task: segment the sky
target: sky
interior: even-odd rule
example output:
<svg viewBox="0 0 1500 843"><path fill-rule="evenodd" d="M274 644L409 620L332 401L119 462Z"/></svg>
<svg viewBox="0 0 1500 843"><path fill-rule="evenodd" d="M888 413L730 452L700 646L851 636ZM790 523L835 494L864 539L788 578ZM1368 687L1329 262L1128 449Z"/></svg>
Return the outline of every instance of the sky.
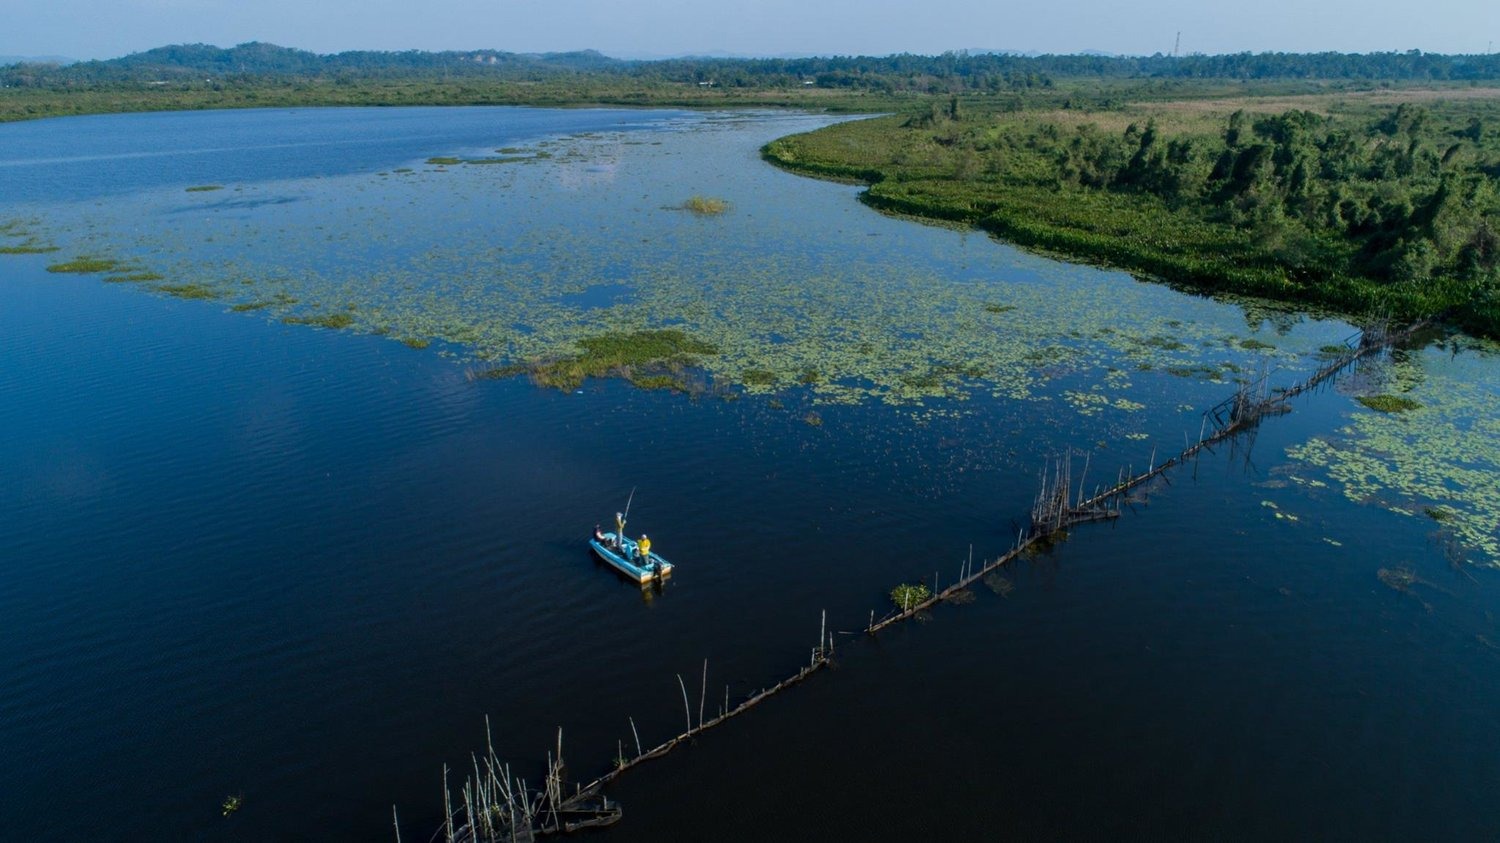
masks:
<svg viewBox="0 0 1500 843"><path fill-rule="evenodd" d="M774 56L914 53L933 54L959 49L1067 53L1091 51L1126 54L1170 53L1180 30L1182 53L1422 50L1443 53L1483 53L1500 41L1500 0L1433 0L1423 3L1370 0L1060 0L1051 3L1014 0L421 0L0 0L0 55L109 58L174 43L207 43L225 47L254 40L325 53L356 49L493 50L536 52L594 49L624 59L696 54Z"/></svg>

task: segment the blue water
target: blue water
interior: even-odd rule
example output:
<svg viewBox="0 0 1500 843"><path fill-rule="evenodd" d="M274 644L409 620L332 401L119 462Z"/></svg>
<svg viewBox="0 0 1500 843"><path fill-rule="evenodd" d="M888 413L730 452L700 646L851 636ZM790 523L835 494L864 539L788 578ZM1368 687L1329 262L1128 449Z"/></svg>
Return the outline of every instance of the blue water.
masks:
<svg viewBox="0 0 1500 843"><path fill-rule="evenodd" d="M0 702L0 838L22 840L392 840L390 806L399 808L404 840L425 840L440 820L442 768L464 769L492 719L496 751L533 777L561 726L578 777L605 770L634 721L649 744L680 729L678 673L692 686L709 659L709 701L772 684L804 662L824 609L834 630L857 630L899 581L953 577L968 550L989 557L1008 546L1046 453L1086 447L1101 478L1183 435L1175 404L1206 405L1228 387L1158 373L1137 379L1153 441L1118 441L1115 421L1070 412L1063 403L978 396L924 413L879 402L824 405L802 390L723 401L590 381L576 394L466 376L467 362L370 335L310 329L82 276L48 274L45 256L0 256ZM1274 483L1288 447L1341 425L1351 401L1324 390L1246 441L1177 472L1117 524L1081 529L1055 551L1009 571L1016 587L868 640L840 635L839 668L626 778L610 793L626 806L616 839L923 838L1151 836L1494 839L1499 833L1500 582L1489 569L1448 563L1432 525L1313 489ZM22 213L87 223L93 199L171 214L161 192L193 184L246 183L273 195L285 180L369 174L432 156L595 130L671 139L700 120L678 112L338 109L73 118L0 127L0 196ZM900 236L875 254L996 265L1024 284L1039 262L972 235L874 216L844 187L762 174L752 150L787 124L772 116L696 148L693 161L794 197L759 246L771 261ZM589 558L582 540L636 489L630 517L679 568L669 588L641 593ZM1258 324L1239 308L1157 290L1150 301L1165 317ZM566 302L583 310L606 307L629 291L605 284ZM1407 594L1382 585L1375 572L1404 564L1423 580ZM1308 321L1287 330L1312 347L1348 326ZM1135 285L1117 274L1047 264L1083 284ZM1061 368L1049 389L1086 389L1092 371ZM206 194L225 214L274 212L234 205L235 196ZM219 816L226 795L244 794L239 814ZM110 221L88 236L129 238ZM1264 502L1301 516L1291 527Z"/></svg>

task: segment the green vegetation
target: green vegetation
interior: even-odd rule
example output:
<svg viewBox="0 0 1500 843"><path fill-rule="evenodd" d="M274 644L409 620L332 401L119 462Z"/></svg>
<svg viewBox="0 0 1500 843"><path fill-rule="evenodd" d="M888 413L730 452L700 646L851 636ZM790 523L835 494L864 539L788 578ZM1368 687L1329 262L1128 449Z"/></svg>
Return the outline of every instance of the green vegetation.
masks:
<svg viewBox="0 0 1500 843"><path fill-rule="evenodd" d="M426 163L430 165L441 166L447 166L462 164L462 159L456 157L440 156L427 158Z"/></svg>
<svg viewBox="0 0 1500 843"><path fill-rule="evenodd" d="M1186 286L1407 317L1450 313L1479 332L1500 333L1500 99L1500 89L1322 97L1154 102L1091 110L949 100L917 111L839 125L769 143L762 152L771 162L808 175L858 179L871 183L863 201L886 211L975 225L1022 245L1138 271Z"/></svg>
<svg viewBox="0 0 1500 843"><path fill-rule="evenodd" d="M34 240L29 239L21 244L0 246L0 254L44 254L58 251L59 247L40 243Z"/></svg>
<svg viewBox="0 0 1500 843"><path fill-rule="evenodd" d="M623 377L644 388L669 388L690 391L685 380L689 367L695 364L699 355L713 355L718 353L717 347L676 329L660 329L607 333L578 340L575 344L583 349L579 355L534 362L517 367L505 367L492 371L494 376L504 376L523 370L539 385L568 390L578 388L586 378L613 375Z"/></svg>
<svg viewBox="0 0 1500 843"><path fill-rule="evenodd" d="M154 289L179 298L205 300L210 300L218 298L222 295L212 288L202 284L194 283L187 283L183 284L169 284L157 285Z"/></svg>
<svg viewBox="0 0 1500 843"><path fill-rule="evenodd" d="M924 584L901 584L890 591L890 598L892 602L898 609L905 611L926 601L932 597L932 591Z"/></svg>
<svg viewBox="0 0 1500 843"><path fill-rule="evenodd" d="M683 209L702 216L712 216L724 213L730 205L726 200L698 195L694 195L684 202Z"/></svg>
<svg viewBox="0 0 1500 843"><path fill-rule="evenodd" d="M107 282L119 283L124 282L148 282L164 280L164 276L154 272L146 271L140 271L106 276L103 280Z"/></svg>
<svg viewBox="0 0 1500 843"><path fill-rule="evenodd" d="M302 316L288 316L281 319L285 324L308 325L331 329L342 329L347 328L354 324L353 316L345 312Z"/></svg>
<svg viewBox="0 0 1500 843"><path fill-rule="evenodd" d="M204 185L192 186L185 188L186 192L209 192L222 190L224 186L213 184L211 185Z"/></svg>
<svg viewBox="0 0 1500 843"><path fill-rule="evenodd" d="M65 273L84 274L125 271L129 269L116 260L112 259L83 256L71 261L49 265L46 270L53 273Z"/></svg>
<svg viewBox="0 0 1500 843"><path fill-rule="evenodd" d="M1418 402L1402 396L1384 394L1371 396L1362 396L1355 398L1359 403L1370 409L1386 413L1400 413L1419 409L1423 406Z"/></svg>

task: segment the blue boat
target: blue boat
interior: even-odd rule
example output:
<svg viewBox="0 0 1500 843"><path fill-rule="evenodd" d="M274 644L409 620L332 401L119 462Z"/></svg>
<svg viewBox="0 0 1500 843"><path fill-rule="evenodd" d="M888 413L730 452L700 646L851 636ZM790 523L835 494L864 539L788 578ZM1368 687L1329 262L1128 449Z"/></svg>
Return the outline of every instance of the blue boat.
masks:
<svg viewBox="0 0 1500 843"><path fill-rule="evenodd" d="M663 580L671 575L673 565L652 550L646 559L640 558L636 541L627 537L619 538L615 532L606 532L590 539L589 544L594 553L602 560L636 582L642 585Z"/></svg>

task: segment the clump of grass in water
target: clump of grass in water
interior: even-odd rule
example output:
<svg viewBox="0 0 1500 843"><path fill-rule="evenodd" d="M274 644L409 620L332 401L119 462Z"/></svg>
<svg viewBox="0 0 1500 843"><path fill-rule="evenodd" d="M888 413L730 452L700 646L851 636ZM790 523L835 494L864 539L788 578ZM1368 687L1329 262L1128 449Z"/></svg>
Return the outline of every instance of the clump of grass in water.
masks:
<svg viewBox="0 0 1500 843"><path fill-rule="evenodd" d="M213 184L205 185L190 186L185 188L185 192L208 192L222 190L224 186Z"/></svg>
<svg viewBox="0 0 1500 843"><path fill-rule="evenodd" d="M1370 409L1387 413L1400 413L1419 409L1423 406L1414 400L1400 396L1388 395L1377 395L1373 396L1363 396L1355 398L1359 403Z"/></svg>
<svg viewBox="0 0 1500 843"><path fill-rule="evenodd" d="M456 157L444 156L436 156L428 158L426 163L430 165L439 166L445 166L456 165L462 163L462 159Z"/></svg>
<svg viewBox="0 0 1500 843"><path fill-rule="evenodd" d="M430 346L431 340L423 337L406 337L400 341L409 348L418 349L424 349Z"/></svg>
<svg viewBox="0 0 1500 843"><path fill-rule="evenodd" d="M810 410L803 418L804 423L813 427L821 427L823 424L823 420L819 413Z"/></svg>
<svg viewBox="0 0 1500 843"><path fill-rule="evenodd" d="M13 245L0 246L0 254L41 254L59 251L59 247L41 243L30 239L22 243Z"/></svg>
<svg viewBox="0 0 1500 843"><path fill-rule="evenodd" d="M984 311L994 314L1001 314L1016 310L1018 306L1012 305L1005 305L990 303L984 305Z"/></svg>
<svg viewBox="0 0 1500 843"><path fill-rule="evenodd" d="M354 323L353 317L347 313L333 313L305 316L287 316L282 319L283 324L306 325L331 329L341 329L349 327Z"/></svg>
<svg viewBox="0 0 1500 843"><path fill-rule="evenodd" d="M132 272L107 276L103 280L107 282L115 283L130 282L147 282L164 280L164 276L154 272L144 271L139 272Z"/></svg>
<svg viewBox="0 0 1500 843"><path fill-rule="evenodd" d="M652 379L663 373L654 370L646 373L634 373L633 368L673 364L681 366L691 363L696 355L718 354L717 346L692 337L677 328L626 332L611 332L575 341L584 351L576 356L496 369L486 374L490 376L503 376L524 372L538 385L570 390L579 387L586 378L619 375L648 386L661 386Z"/></svg>
<svg viewBox="0 0 1500 843"><path fill-rule="evenodd" d="M154 289L179 298L189 299L208 300L219 298L221 294L208 286L196 283L187 283L185 284L173 284L157 285Z"/></svg>
<svg viewBox="0 0 1500 843"><path fill-rule="evenodd" d="M1274 350L1277 346L1252 338L1247 338L1239 341L1239 346L1244 349L1249 350Z"/></svg>
<svg viewBox="0 0 1500 843"><path fill-rule="evenodd" d="M82 256L70 261L50 265L46 267L47 272L58 273L86 274L121 271L127 268L118 261L113 259Z"/></svg>
<svg viewBox="0 0 1500 843"><path fill-rule="evenodd" d="M729 204L726 200L699 195L693 195L680 207L700 216L711 216L721 214L728 210Z"/></svg>
<svg viewBox="0 0 1500 843"><path fill-rule="evenodd" d="M890 598L896 607L902 611L907 611L911 608L920 604L931 598L933 592L924 584L901 584L891 590Z"/></svg>
<svg viewBox="0 0 1500 843"><path fill-rule="evenodd" d="M1423 508L1424 514L1431 519L1440 523L1451 520L1454 516L1452 512L1441 507L1436 507L1428 506Z"/></svg>

